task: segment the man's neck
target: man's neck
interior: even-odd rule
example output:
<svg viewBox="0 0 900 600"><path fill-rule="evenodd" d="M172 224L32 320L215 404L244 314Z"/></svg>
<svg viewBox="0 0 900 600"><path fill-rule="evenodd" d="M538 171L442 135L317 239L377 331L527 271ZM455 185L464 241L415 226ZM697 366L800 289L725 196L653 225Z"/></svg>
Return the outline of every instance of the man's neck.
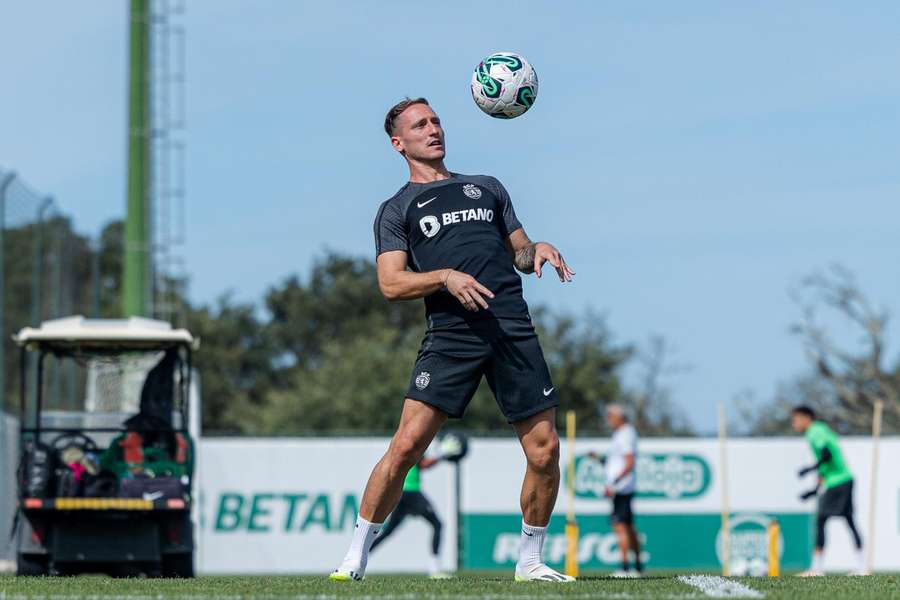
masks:
<svg viewBox="0 0 900 600"><path fill-rule="evenodd" d="M415 183L428 183L448 179L452 176L444 165L443 160L433 161L418 161L408 160L408 164L410 173L410 182Z"/></svg>

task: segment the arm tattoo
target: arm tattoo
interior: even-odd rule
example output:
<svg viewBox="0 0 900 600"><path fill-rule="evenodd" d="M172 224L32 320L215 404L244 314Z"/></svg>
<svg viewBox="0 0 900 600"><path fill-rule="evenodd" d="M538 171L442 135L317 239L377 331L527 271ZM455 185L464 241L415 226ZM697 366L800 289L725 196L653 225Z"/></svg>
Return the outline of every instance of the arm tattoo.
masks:
<svg viewBox="0 0 900 600"><path fill-rule="evenodd" d="M514 262L515 267L522 273L529 274L534 272L535 243L531 243L522 248L515 253Z"/></svg>

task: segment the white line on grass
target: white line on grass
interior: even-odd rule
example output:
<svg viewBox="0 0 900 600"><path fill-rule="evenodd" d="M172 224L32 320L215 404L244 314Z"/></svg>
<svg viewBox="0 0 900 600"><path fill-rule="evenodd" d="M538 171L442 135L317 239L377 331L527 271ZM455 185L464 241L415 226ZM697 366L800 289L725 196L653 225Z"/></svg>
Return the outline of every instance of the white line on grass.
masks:
<svg viewBox="0 0 900 600"><path fill-rule="evenodd" d="M745 585L736 581L730 580L723 577L706 575L692 575L688 576L679 576L677 579L682 582L701 591L705 596L719 598L763 598L764 594Z"/></svg>
<svg viewBox="0 0 900 600"><path fill-rule="evenodd" d="M142 594L98 594L76 595L50 594L10 594L0 590L0 600L109 600L113 598L124 598L128 600L163 600L168 597L184 600L447 600L451 598L469 598L481 600L573 600L629 600L635 597L630 593L610 593L606 594L588 593L524 595L516 594L482 594L462 595L410 593L406 594L382 595L302 594L278 596L260 595L234 595L212 596L200 594L174 594L170 596L162 593L152 595ZM675 596L679 598L687 598L690 596Z"/></svg>

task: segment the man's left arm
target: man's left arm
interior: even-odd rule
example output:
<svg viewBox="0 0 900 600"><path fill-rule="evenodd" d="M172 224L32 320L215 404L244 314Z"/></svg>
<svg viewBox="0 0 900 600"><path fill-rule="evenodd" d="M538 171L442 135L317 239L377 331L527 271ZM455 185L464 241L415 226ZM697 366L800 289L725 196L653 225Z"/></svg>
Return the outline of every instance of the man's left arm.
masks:
<svg viewBox="0 0 900 600"><path fill-rule="evenodd" d="M543 264L548 261L556 270L561 282L571 281L575 273L567 264L560 253L553 245L546 242L532 242L527 235L524 228L520 227L509 234L507 241L507 246L516 268L521 272L527 274L535 273L540 279Z"/></svg>
<svg viewBox="0 0 900 600"><path fill-rule="evenodd" d="M798 472L798 477L802 477L811 472L818 470L819 467L825 464L833 459L833 455L828 447L824 447L821 451L820 458L815 464L802 468Z"/></svg>

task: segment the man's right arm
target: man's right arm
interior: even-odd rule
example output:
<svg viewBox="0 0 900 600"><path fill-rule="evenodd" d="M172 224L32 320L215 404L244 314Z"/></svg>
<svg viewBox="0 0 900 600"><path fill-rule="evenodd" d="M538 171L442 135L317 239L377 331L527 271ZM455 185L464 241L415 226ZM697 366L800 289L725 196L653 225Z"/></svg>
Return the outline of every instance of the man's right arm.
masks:
<svg viewBox="0 0 900 600"><path fill-rule="evenodd" d="M467 310L476 311L480 308L489 308L485 298L490 299L494 297L493 293L468 274L450 269L443 269L421 273L407 271L407 252L398 250L380 253L376 261L379 286L385 298L391 301L416 299L425 297L445 287Z"/></svg>

